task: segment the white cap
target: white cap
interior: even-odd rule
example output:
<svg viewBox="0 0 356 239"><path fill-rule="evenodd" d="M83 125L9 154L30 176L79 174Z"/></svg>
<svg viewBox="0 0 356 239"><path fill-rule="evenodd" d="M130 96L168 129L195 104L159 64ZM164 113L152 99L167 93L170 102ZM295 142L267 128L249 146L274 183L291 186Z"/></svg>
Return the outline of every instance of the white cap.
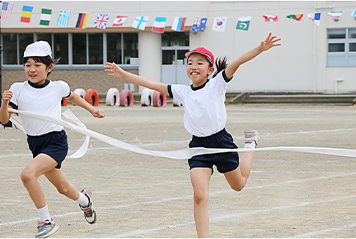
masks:
<svg viewBox="0 0 356 239"><path fill-rule="evenodd" d="M24 53L24 57L29 57L33 56L42 57L48 56L52 57L52 53L50 45L45 41L37 41L27 46Z"/></svg>

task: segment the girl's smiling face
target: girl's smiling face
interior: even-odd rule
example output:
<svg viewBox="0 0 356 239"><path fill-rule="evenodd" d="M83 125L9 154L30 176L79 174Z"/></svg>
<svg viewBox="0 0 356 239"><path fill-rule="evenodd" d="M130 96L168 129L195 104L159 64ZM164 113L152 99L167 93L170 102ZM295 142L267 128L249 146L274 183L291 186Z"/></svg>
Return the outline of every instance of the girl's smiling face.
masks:
<svg viewBox="0 0 356 239"><path fill-rule="evenodd" d="M209 75L211 75L214 71L214 67L210 67L210 64L206 57L206 56L203 55L198 53L192 53L189 57L187 61L187 69L186 67L188 77L192 80L194 88L203 85L207 80Z"/></svg>
<svg viewBox="0 0 356 239"><path fill-rule="evenodd" d="M41 85L42 84L46 81L48 73L53 69L53 65L51 63L51 65L47 67L44 63L40 62L36 62L30 57L24 65L25 71L26 76L28 80L35 84Z"/></svg>

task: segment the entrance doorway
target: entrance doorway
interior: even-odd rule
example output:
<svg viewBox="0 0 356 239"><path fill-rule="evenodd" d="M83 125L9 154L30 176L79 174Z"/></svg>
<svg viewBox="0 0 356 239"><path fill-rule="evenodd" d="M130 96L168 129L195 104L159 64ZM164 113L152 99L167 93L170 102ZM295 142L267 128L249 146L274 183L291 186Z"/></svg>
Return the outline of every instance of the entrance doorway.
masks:
<svg viewBox="0 0 356 239"><path fill-rule="evenodd" d="M186 67L185 52L189 51L189 47L175 46L170 47L162 47L162 82L168 84L179 84L190 85L190 80L186 73Z"/></svg>
<svg viewBox="0 0 356 239"><path fill-rule="evenodd" d="M162 54L162 61L161 72L162 82L168 84L178 84L191 85L190 80L186 73L186 67L185 54L189 49L189 37L190 31L184 32L166 32L162 34L162 48L161 46Z"/></svg>

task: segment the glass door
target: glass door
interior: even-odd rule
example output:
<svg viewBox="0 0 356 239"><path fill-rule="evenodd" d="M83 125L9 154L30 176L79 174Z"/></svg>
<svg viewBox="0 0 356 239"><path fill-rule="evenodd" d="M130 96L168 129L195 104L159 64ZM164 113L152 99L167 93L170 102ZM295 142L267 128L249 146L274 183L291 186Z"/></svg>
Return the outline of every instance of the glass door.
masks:
<svg viewBox="0 0 356 239"><path fill-rule="evenodd" d="M162 82L168 84L181 84L190 85L190 80L186 73L186 69L185 52L189 51L189 47L173 46L169 47L162 47Z"/></svg>

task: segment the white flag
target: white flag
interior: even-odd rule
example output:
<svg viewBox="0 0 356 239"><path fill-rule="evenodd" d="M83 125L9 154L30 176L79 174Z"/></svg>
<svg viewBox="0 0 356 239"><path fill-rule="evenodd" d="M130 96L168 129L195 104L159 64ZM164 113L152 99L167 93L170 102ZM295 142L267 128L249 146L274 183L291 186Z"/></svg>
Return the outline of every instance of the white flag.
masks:
<svg viewBox="0 0 356 239"><path fill-rule="evenodd" d="M118 15L115 19L112 25L114 27L118 27L123 25L128 16L122 16Z"/></svg>
<svg viewBox="0 0 356 239"><path fill-rule="evenodd" d="M213 25L212 30L221 32L225 31L226 24L227 18L228 17L215 17Z"/></svg>
<svg viewBox="0 0 356 239"><path fill-rule="evenodd" d="M148 16L137 16L134 21L132 25L132 27L137 29L144 30L147 24L148 20Z"/></svg>

